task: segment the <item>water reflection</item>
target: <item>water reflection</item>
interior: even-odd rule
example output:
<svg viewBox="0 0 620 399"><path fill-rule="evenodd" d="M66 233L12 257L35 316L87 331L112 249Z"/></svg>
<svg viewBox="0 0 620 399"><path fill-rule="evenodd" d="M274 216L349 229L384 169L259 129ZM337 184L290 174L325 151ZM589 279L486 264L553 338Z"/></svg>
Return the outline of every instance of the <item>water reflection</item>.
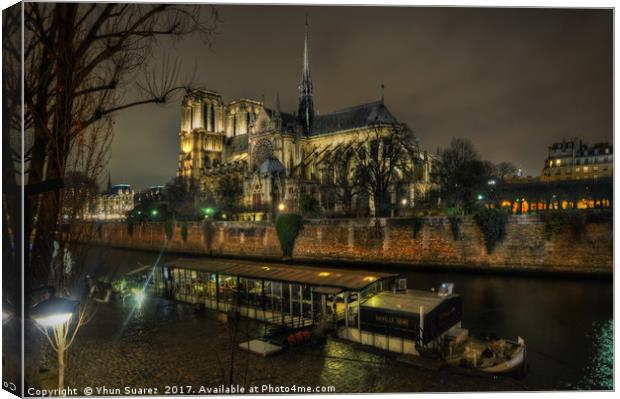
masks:
<svg viewBox="0 0 620 399"><path fill-rule="evenodd" d="M447 281L455 283L455 291L463 296L463 326L473 332L493 332L500 336L514 339L518 335L523 337L528 345L528 361L531 369L524 382L530 387L539 390L568 389L613 389L613 284L609 281L575 279L481 275L439 272L415 272L399 270L407 279L410 288L429 289ZM119 276L144 264L154 264L160 255L155 253L94 248L85 260L88 273L99 276L113 274ZM363 361L370 359L384 359L380 357L363 358L359 351L346 352L346 357L353 357L360 362L337 360L345 354L329 352L343 348L327 344L321 353L312 352L307 355L324 355L322 373L311 377L325 382L335 375L353 374L366 381L376 378L377 366ZM169 304L157 307L143 306L146 319L157 320L156 326L190 323L198 317L190 307ZM399 376L398 366L389 361L381 373L382 377L372 384L385 385ZM130 322L139 328L141 315L135 313ZM177 257L164 255L163 262Z"/></svg>
<svg viewBox="0 0 620 399"><path fill-rule="evenodd" d="M614 350L613 319L602 323L594 323L590 337L594 345L595 353L585 371L582 381L578 384L577 388L582 389L610 390L613 389L613 370Z"/></svg>

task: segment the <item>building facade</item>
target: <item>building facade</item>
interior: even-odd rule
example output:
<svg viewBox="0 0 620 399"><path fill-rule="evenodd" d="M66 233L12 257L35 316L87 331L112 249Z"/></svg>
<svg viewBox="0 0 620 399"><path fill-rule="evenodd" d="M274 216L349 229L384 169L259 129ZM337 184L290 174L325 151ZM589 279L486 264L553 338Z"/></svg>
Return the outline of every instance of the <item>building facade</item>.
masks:
<svg viewBox="0 0 620 399"><path fill-rule="evenodd" d="M85 213L85 219L104 221L113 220L121 220L125 219L127 215L134 207L134 192L131 186L127 184L122 184L112 185L109 180L106 191L96 195L92 204L90 205Z"/></svg>
<svg viewBox="0 0 620 399"><path fill-rule="evenodd" d="M548 149L548 155L541 173L540 181L545 182L549 182L565 180L595 179L613 176L613 146L607 143L599 143L588 147L581 139L575 138L569 141L564 141L552 144Z"/></svg>
<svg viewBox="0 0 620 399"><path fill-rule="evenodd" d="M298 108L294 114L283 112L276 97L275 107L268 107L264 101L242 98L225 104L220 93L208 90L197 90L187 94L182 101L181 129L178 134L180 148L178 162L177 177L197 181L203 192L214 192L220 179L236 179L242 187L242 206L249 211L273 209L277 205L280 210L296 210L301 194L313 197L323 211L340 210L343 206L322 188L334 179L333 163L342 158L355 143L364 142L376 129L402 125L387 108L383 99L326 114L317 114L314 106L313 83L310 71L308 27L306 23L301 80L298 89ZM411 161L416 164L415 177L403 197L394 200L412 207L417 196L425 194L429 188L432 159L427 153L419 151ZM357 195L352 202L358 207L372 209L372 197Z"/></svg>

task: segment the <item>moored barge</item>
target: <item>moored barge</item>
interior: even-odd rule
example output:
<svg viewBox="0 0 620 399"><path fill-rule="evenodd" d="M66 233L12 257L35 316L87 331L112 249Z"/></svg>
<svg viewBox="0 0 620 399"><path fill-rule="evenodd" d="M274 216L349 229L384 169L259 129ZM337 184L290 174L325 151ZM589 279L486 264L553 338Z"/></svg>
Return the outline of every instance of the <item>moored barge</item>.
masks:
<svg viewBox="0 0 620 399"><path fill-rule="evenodd" d="M435 354L445 361L494 373L520 367L525 361L525 344L520 340L513 345L513 341L480 341L469 337L468 331L461 327L462 301L460 296L452 292L452 285L445 284L437 291L409 290L405 279L400 274L280 264L264 264L235 260L192 258L180 258L153 268L148 289L154 294L224 312L237 314L291 330L326 328L342 339L405 355L420 355Z"/></svg>

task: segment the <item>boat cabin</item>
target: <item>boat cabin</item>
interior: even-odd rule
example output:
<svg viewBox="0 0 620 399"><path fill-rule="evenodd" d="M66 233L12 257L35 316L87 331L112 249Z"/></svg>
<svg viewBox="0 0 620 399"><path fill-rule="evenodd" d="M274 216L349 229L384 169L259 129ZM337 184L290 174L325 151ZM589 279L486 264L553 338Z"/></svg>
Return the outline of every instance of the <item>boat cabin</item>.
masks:
<svg viewBox="0 0 620 399"><path fill-rule="evenodd" d="M368 297L380 292L404 287L406 282L399 278L398 274L303 266L275 264L259 264L236 260L193 258L179 258L164 265L154 268L149 288L153 294L169 297L184 302L204 304L207 308L225 311L236 310L243 316L278 324L299 327L311 325L323 319L338 323L347 318L351 312L351 298Z"/></svg>

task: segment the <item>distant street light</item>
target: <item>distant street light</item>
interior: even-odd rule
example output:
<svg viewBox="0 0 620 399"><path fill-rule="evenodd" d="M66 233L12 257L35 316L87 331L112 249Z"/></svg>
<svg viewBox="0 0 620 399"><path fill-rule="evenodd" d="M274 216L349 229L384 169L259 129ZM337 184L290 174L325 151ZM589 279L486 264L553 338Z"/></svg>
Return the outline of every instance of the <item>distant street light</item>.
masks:
<svg viewBox="0 0 620 399"><path fill-rule="evenodd" d="M45 335L55 351L57 352L58 368L58 385L59 391L64 390L64 379L65 369L66 351L73 341L74 333L68 341L72 317L77 311L79 302L65 298L51 297L34 306L30 313L31 317L39 328ZM52 329L53 333L50 335L48 329Z"/></svg>
<svg viewBox="0 0 620 399"><path fill-rule="evenodd" d="M155 217L158 215L158 211L157 209L153 209L151 212L151 214L154 218Z"/></svg>
<svg viewBox="0 0 620 399"><path fill-rule="evenodd" d="M482 194L478 194L477 198L479 201L483 200L484 196Z"/></svg>
<svg viewBox="0 0 620 399"><path fill-rule="evenodd" d="M280 211L284 211L285 209L285 204L281 202L281 203L278 204L278 210Z"/></svg>
<svg viewBox="0 0 620 399"><path fill-rule="evenodd" d="M406 198L404 198L401 200L401 204L404 206L407 205L407 201L408 202Z"/></svg>

